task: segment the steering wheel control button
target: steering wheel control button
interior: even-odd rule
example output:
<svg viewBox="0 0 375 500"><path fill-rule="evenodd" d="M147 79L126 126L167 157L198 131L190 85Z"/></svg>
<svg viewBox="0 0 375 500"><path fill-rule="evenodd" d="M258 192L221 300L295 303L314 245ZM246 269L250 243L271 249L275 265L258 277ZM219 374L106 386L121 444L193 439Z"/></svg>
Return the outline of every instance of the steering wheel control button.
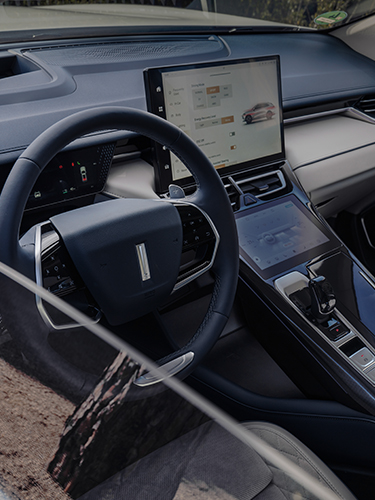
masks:
<svg viewBox="0 0 375 500"><path fill-rule="evenodd" d="M178 280L173 290L177 290L199 276L203 274L211 268L215 258L220 238L213 223L204 212L192 204L182 203L173 205L177 208L180 217L183 234L182 245L182 252Z"/></svg>
<svg viewBox="0 0 375 500"><path fill-rule="evenodd" d="M43 285L47 290L56 295L62 296L75 290L76 286L75 282L70 273L67 265L64 261L66 257L65 253L61 246L57 246L52 251L52 253L47 251L42 258L42 273Z"/></svg>
<svg viewBox="0 0 375 500"><path fill-rule="evenodd" d="M84 285L60 237L50 223L46 222L36 227L35 238L35 250L36 280L38 285L42 286L51 293L60 297L72 305L77 307L89 317L91 322L95 323L100 320L102 314L94 302L87 289ZM55 330L62 330L81 327L79 323L73 322L66 316L47 302L42 300L40 296L36 295L36 299L37 307L42 318L47 325Z"/></svg>
<svg viewBox="0 0 375 500"><path fill-rule="evenodd" d="M350 356L351 361L356 364L359 368L363 369L367 367L375 361L375 357L374 356L367 347L364 347L357 352Z"/></svg>
<svg viewBox="0 0 375 500"><path fill-rule="evenodd" d="M188 206L177 206L181 218L183 231L183 250L212 241L216 241L210 224L198 209Z"/></svg>

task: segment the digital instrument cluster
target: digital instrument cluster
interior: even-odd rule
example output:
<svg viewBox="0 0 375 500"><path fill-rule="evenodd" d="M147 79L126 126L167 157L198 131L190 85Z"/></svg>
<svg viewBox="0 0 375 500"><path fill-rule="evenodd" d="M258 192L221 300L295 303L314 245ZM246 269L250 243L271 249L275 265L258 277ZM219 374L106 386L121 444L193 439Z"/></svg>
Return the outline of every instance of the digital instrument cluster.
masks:
<svg viewBox="0 0 375 500"><path fill-rule="evenodd" d="M32 190L29 197L26 209L31 209L88 195L99 193L104 187L109 169L111 164L115 144L107 144L69 151L64 151L60 153L48 164L39 177Z"/></svg>

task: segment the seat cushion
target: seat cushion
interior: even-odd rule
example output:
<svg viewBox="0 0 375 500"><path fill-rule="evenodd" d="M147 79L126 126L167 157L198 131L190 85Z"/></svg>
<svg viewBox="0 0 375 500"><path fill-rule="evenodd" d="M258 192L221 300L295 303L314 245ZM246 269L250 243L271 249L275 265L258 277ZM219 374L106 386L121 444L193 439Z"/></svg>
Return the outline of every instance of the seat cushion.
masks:
<svg viewBox="0 0 375 500"><path fill-rule="evenodd" d="M140 500L243 500L275 500L298 499L314 500L316 498L281 471L266 461L253 450L213 422L208 422L136 462L81 497L80 500L121 500L125 499ZM278 449L287 457L307 471L345 500L355 500L353 496L332 472L310 451L290 434L275 425L259 422L245 423L244 426Z"/></svg>
<svg viewBox="0 0 375 500"><path fill-rule="evenodd" d="M248 422L243 425L249 430L260 437L287 458L296 464L318 480L322 484L333 491L340 498L347 500L355 500L355 497L334 473L308 448L300 441L287 431L275 425L262 422ZM273 474L272 483L283 492L287 499L294 500L297 490L301 499L310 499L315 498L307 491L303 487L299 485L284 472L274 466L265 460Z"/></svg>

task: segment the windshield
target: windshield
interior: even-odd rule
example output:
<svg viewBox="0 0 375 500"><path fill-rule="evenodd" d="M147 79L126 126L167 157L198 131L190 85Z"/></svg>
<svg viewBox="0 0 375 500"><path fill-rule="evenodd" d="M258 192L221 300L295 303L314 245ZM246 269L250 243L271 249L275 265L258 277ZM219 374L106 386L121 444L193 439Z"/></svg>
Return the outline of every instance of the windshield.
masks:
<svg viewBox="0 0 375 500"><path fill-rule="evenodd" d="M230 32L247 29L258 31L281 30L316 30L337 27L373 13L375 9L375 2L371 0L235 0L229 2L225 0L151 0L147 3L143 0L114 0L109 3L101 0L82 1L78 0L7 0L0 3L0 31L3 35L3 41L24 39L50 39L69 36L96 36L108 33L109 28L111 34L165 32L186 30L196 32L213 29Z"/></svg>

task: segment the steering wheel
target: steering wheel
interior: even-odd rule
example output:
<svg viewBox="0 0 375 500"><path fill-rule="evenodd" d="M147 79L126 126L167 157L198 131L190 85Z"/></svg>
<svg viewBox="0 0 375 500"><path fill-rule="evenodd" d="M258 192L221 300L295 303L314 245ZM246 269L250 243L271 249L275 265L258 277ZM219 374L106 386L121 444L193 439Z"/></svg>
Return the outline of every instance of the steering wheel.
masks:
<svg viewBox="0 0 375 500"><path fill-rule="evenodd" d="M189 270L186 276L180 272L181 255L191 243L186 241L186 227L198 221L208 240L198 244L199 248L210 248L208 268L212 270L215 281L211 302L202 323L192 338L185 346L158 362L173 373L180 371L179 376L184 377L196 367L216 342L229 317L237 285L239 259L237 233L231 206L222 182L211 163L195 143L176 126L152 114L134 109L114 107L102 107L79 112L57 122L35 139L19 158L10 173L0 196L0 260L34 280L40 281L41 254L43 245L40 240L42 232L40 224L33 228L20 240L19 235L21 221L28 197L40 173L56 154L74 140L86 134L104 130L129 130L146 136L162 144L180 158L195 178L197 189L191 196L177 200L146 199L142 200L119 199L102 202L51 217L48 230L62 245L96 303L110 324L119 325L154 310L164 302L176 287L197 276L202 270L202 264ZM48 338L54 327L35 296L2 277L2 315L4 323L41 380L73 397L86 396L96 381L96 377L74 366L51 347ZM155 381L146 376L138 385L147 385Z"/></svg>

